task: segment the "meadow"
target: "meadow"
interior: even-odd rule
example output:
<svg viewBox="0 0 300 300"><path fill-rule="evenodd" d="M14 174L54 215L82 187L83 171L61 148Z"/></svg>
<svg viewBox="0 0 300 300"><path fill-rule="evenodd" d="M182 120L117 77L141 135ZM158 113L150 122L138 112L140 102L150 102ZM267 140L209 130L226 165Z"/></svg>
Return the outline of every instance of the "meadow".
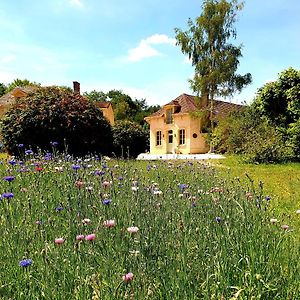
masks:
<svg viewBox="0 0 300 300"><path fill-rule="evenodd" d="M216 168L198 161L165 162L140 162L90 157L83 159L74 159L69 155L34 154L28 151L22 159L4 158L1 165L0 233L2 238L0 244L1 261L0 268L0 299L188 299L300 299L299 262L300 248L296 225L291 225L272 204L272 196L265 192L261 183L226 177ZM290 214L295 218L300 217L300 211L291 210Z"/></svg>

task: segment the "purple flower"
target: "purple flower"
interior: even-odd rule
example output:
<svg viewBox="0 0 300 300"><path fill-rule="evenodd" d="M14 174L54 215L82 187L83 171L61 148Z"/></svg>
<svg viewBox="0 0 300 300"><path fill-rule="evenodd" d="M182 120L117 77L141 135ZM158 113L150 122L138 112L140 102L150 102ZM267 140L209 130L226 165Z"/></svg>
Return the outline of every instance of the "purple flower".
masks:
<svg viewBox="0 0 300 300"><path fill-rule="evenodd" d="M14 176L6 176L5 175L4 180L8 182L12 182L15 178Z"/></svg>
<svg viewBox="0 0 300 300"><path fill-rule="evenodd" d="M14 160L10 160L9 159L8 164L12 165L12 166L16 164L16 161Z"/></svg>
<svg viewBox="0 0 300 300"><path fill-rule="evenodd" d="M221 216L220 218L219 216L214 219L219 223L222 221Z"/></svg>
<svg viewBox="0 0 300 300"><path fill-rule="evenodd" d="M58 212L63 210L64 208L61 206L59 206L55 208L56 212L57 210Z"/></svg>
<svg viewBox="0 0 300 300"><path fill-rule="evenodd" d="M186 184L179 184L179 188L182 192L183 191L187 188L188 188L188 185Z"/></svg>
<svg viewBox="0 0 300 300"><path fill-rule="evenodd" d="M25 155L32 155L33 153L34 152L30 149L26 150L25 151Z"/></svg>
<svg viewBox="0 0 300 300"><path fill-rule="evenodd" d="M17 145L19 148L23 148L24 146L25 145L21 143Z"/></svg>
<svg viewBox="0 0 300 300"><path fill-rule="evenodd" d="M52 141L50 142L51 146L56 147L58 144L58 142L56 141Z"/></svg>
<svg viewBox="0 0 300 300"><path fill-rule="evenodd" d="M270 201L271 197L269 196L267 196L266 195L265 200Z"/></svg>
<svg viewBox="0 0 300 300"><path fill-rule="evenodd" d="M19 264L21 267L27 267L31 265L33 261L31 260L33 259L24 259L20 261Z"/></svg>
<svg viewBox="0 0 300 300"><path fill-rule="evenodd" d="M14 196L14 194L10 192L6 192L2 194L2 198L6 198L7 199L15 197Z"/></svg>
<svg viewBox="0 0 300 300"><path fill-rule="evenodd" d="M109 205L112 201L111 199L105 199L101 202L105 205Z"/></svg>
<svg viewBox="0 0 300 300"><path fill-rule="evenodd" d="M103 171L95 170L94 174L97 175L101 176L105 175L105 171Z"/></svg>
<svg viewBox="0 0 300 300"><path fill-rule="evenodd" d="M80 169L80 165L72 165L72 169L75 170L76 170Z"/></svg>

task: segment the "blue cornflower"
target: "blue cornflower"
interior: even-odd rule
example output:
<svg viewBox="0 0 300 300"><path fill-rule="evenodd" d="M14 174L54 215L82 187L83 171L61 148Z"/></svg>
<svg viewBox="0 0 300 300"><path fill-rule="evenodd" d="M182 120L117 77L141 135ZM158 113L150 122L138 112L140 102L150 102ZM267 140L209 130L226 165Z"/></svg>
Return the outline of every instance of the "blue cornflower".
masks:
<svg viewBox="0 0 300 300"><path fill-rule="evenodd" d="M10 192L6 192L2 194L2 197L7 199L15 197L14 196L14 194Z"/></svg>
<svg viewBox="0 0 300 300"><path fill-rule="evenodd" d="M34 152L30 149L26 150L25 151L25 155L32 155L33 153Z"/></svg>
<svg viewBox="0 0 300 300"><path fill-rule="evenodd" d="M80 165L72 165L72 169L75 170L76 170L80 169Z"/></svg>
<svg viewBox="0 0 300 300"><path fill-rule="evenodd" d="M56 141L52 141L50 142L51 146L56 147L58 144L58 142Z"/></svg>
<svg viewBox="0 0 300 300"><path fill-rule="evenodd" d="M267 196L266 195L265 200L270 201L271 197L269 196Z"/></svg>
<svg viewBox="0 0 300 300"><path fill-rule="evenodd" d="M220 218L219 216L214 219L219 223L222 221L221 216Z"/></svg>
<svg viewBox="0 0 300 300"><path fill-rule="evenodd" d="M188 185L186 184L179 184L179 188L182 192L183 191L187 188L188 188Z"/></svg>
<svg viewBox="0 0 300 300"><path fill-rule="evenodd" d="M8 182L12 182L15 178L14 176L6 176L5 175L4 180Z"/></svg>
<svg viewBox="0 0 300 300"><path fill-rule="evenodd" d="M21 267L27 267L31 265L33 261L31 260L33 259L24 259L20 261L19 264Z"/></svg>
<svg viewBox="0 0 300 300"><path fill-rule="evenodd" d="M24 146L25 145L21 143L17 145L19 148L23 148Z"/></svg>
<svg viewBox="0 0 300 300"><path fill-rule="evenodd" d="M109 205L112 201L111 199L105 199L101 202L105 205Z"/></svg>
<svg viewBox="0 0 300 300"><path fill-rule="evenodd" d="M10 160L9 159L8 164L12 165L12 166L16 164L16 160Z"/></svg>
<svg viewBox="0 0 300 300"><path fill-rule="evenodd" d="M61 206L59 206L54 209L57 211L62 211L64 208Z"/></svg>
<svg viewBox="0 0 300 300"><path fill-rule="evenodd" d="M102 176L105 175L105 171L96 170L94 173L96 175Z"/></svg>

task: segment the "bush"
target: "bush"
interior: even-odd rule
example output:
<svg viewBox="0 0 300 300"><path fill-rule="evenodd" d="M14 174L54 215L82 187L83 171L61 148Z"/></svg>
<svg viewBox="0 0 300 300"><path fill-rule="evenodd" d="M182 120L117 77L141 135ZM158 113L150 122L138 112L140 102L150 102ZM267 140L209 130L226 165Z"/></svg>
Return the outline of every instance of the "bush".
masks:
<svg viewBox="0 0 300 300"><path fill-rule="evenodd" d="M220 121L213 135L213 142L217 152L226 153L224 152L244 155L245 160L249 162L261 163L282 162L293 159L294 154L293 149L287 136L284 132L280 132L266 117L261 117L253 108L249 107L244 112L231 114Z"/></svg>
<svg viewBox="0 0 300 300"><path fill-rule="evenodd" d="M83 97L64 88L52 87L41 88L25 97L18 100L9 110L4 117L2 129L3 142L7 150L12 154L18 154L18 144L23 144L27 147L31 146L35 148L40 148L47 151L51 146L49 142L54 141L58 142L59 151L67 148L68 153L78 156L93 152L105 154L110 153L112 146L112 138L111 127L107 120L103 117L102 111Z"/></svg>
<svg viewBox="0 0 300 300"><path fill-rule="evenodd" d="M147 130L143 129L140 125L133 122L127 121L118 121L113 128L113 140L114 150L117 156L130 157L135 157L141 153L144 153L149 147L149 134Z"/></svg>

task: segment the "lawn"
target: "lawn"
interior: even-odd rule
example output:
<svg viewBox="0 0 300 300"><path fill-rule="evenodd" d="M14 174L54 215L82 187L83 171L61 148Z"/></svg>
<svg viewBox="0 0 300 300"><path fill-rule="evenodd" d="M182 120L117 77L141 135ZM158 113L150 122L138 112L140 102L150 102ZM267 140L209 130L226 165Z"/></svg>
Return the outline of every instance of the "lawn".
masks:
<svg viewBox="0 0 300 300"><path fill-rule="evenodd" d="M69 156L55 156L48 154L44 156L29 155L23 160L4 160L0 172L2 178L0 208L0 230L1 235L0 252L3 253L0 270L0 299L187 299L287 299L299 299L300 287L298 276L300 269L299 250L296 231L285 218L276 219L267 192L255 186L233 180L230 174L227 181L225 162L216 170L200 162L143 162L116 160L105 160L94 157L76 160Z"/></svg>

